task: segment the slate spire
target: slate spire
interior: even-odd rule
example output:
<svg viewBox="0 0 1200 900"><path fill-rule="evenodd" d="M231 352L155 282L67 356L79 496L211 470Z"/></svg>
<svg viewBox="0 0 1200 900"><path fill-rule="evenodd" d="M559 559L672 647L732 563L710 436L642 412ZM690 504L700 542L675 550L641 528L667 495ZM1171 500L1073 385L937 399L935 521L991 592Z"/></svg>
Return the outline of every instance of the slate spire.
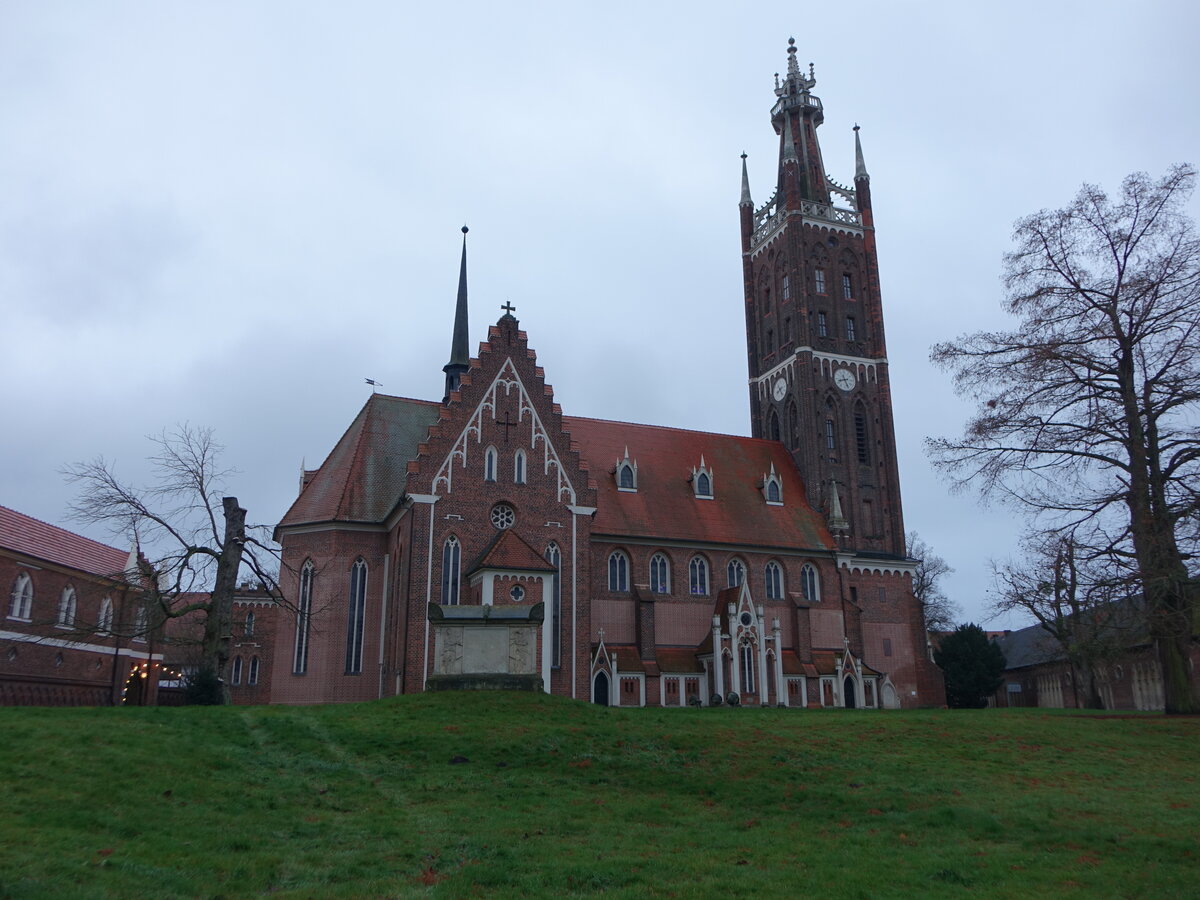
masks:
<svg viewBox="0 0 1200 900"><path fill-rule="evenodd" d="M869 175L866 168L860 139L859 134L860 127L856 123L854 127L855 142L856 162L855 182L866 179L869 180Z"/></svg>
<svg viewBox="0 0 1200 900"><path fill-rule="evenodd" d="M741 156L742 162L742 173L741 196L739 205L752 207L753 203L750 190L746 160L748 155L744 151Z"/></svg>
<svg viewBox="0 0 1200 900"><path fill-rule="evenodd" d="M449 362L442 368L446 375L446 387L443 402L447 402L451 393L459 388L461 375L469 369L466 242L468 228L465 224L462 228L463 241L451 352Z"/></svg>

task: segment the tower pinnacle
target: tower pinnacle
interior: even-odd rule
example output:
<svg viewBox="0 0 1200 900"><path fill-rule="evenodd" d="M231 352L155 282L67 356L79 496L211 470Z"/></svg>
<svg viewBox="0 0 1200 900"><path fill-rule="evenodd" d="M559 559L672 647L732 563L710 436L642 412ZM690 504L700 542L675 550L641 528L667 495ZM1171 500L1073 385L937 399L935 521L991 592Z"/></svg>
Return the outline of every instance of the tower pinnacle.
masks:
<svg viewBox="0 0 1200 900"><path fill-rule="evenodd" d="M866 169L859 134L860 127L856 123L853 129L855 134L856 169L855 176L855 181L864 180L869 180L869 175Z"/></svg>
<svg viewBox="0 0 1200 900"><path fill-rule="evenodd" d="M746 163L747 155L744 151L741 156L742 162L742 179L741 196L739 206L753 206L748 177L747 165Z"/></svg>
<svg viewBox="0 0 1200 900"><path fill-rule="evenodd" d="M452 345L449 363L443 367L446 377L445 402L449 399L449 395L459 387L461 375L469 369L468 330L467 271L466 264L466 236L469 230L465 223L462 227L463 240L456 307L452 338Z"/></svg>

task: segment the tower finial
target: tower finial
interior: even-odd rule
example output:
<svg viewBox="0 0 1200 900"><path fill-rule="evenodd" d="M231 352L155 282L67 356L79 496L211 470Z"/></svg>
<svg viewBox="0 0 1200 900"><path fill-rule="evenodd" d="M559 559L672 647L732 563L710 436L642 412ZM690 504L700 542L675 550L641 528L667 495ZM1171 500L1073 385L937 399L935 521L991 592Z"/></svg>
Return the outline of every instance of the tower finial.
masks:
<svg viewBox="0 0 1200 900"><path fill-rule="evenodd" d="M855 181L864 180L869 180L869 175L866 168L859 135L860 126L856 123L853 128L855 135L856 168L855 177Z"/></svg>
<svg viewBox="0 0 1200 900"><path fill-rule="evenodd" d="M449 363L442 368L446 375L446 389L444 402L449 399L449 395L459 387L461 376L469 367L468 332L468 311L466 237L469 231L465 223L462 227L463 240L456 307L452 338L452 345Z"/></svg>
<svg viewBox="0 0 1200 900"><path fill-rule="evenodd" d="M789 79L793 76L798 78L800 74L797 59L797 49L795 45L795 39L789 36L787 49L788 59L787 68Z"/></svg>
<svg viewBox="0 0 1200 900"><path fill-rule="evenodd" d="M753 206L748 178L747 163L747 155L744 151L741 155L742 163L742 187L739 206Z"/></svg>

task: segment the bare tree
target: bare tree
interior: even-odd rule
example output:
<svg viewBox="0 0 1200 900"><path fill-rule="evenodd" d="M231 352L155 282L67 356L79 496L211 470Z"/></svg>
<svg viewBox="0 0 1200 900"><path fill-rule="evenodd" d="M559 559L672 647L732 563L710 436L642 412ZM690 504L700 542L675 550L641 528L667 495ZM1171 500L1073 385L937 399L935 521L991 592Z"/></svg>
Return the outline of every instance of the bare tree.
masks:
<svg viewBox="0 0 1200 900"><path fill-rule="evenodd" d="M130 619L131 636L143 636L170 620L194 622L198 636L189 639L186 628L174 629L177 640L196 642L200 677L215 681L223 679L230 656L234 594L242 574L276 595L277 551L270 545L265 529L246 526L246 514L235 497L223 496L223 483L233 471L219 468L220 446L214 442L211 429L194 429L185 425L150 439L158 449L150 458L157 482L138 489L118 479L114 467L102 458L68 467L63 473L81 489L71 509L75 520L106 526L113 534L123 536L137 548L137 570L124 575L140 593L137 602L144 612ZM222 689L223 699L228 702L228 692Z"/></svg>
<svg viewBox="0 0 1200 900"><path fill-rule="evenodd" d="M946 632L954 630L957 618L962 610L946 596L941 587L942 579L955 571L944 559L933 552L931 547L913 530L906 535L906 554L918 562L912 580L913 594L921 605L926 631Z"/></svg>
<svg viewBox="0 0 1200 900"><path fill-rule="evenodd" d="M1145 622L1141 603L1129 594L1127 573L1119 570L1104 545L1099 553L1074 535L1051 532L1028 535L1022 543L1022 561L992 565L996 588L993 609L998 614L1015 612L1033 616L1047 634L1059 645L1071 669L1079 707L1103 709L1096 671L1123 651L1143 630Z"/></svg>
<svg viewBox="0 0 1200 900"><path fill-rule="evenodd" d="M1192 567L1200 484L1200 246L1183 206L1193 187L1195 170L1183 164L1156 181L1141 173L1128 176L1115 200L1095 186L1085 186L1069 207L1037 213L1016 223L1015 250L1005 255L1006 309L1020 320L1013 331L981 332L935 346L932 359L954 372L959 393L980 404L961 438L929 440L931 458L961 486L971 485L987 496L1004 496L1028 507L1040 523L1067 532L1080 525L1109 536L1107 554L1132 561L1162 668L1167 713L1198 713L1200 701L1189 677L1188 660L1197 605L1197 584Z"/></svg>

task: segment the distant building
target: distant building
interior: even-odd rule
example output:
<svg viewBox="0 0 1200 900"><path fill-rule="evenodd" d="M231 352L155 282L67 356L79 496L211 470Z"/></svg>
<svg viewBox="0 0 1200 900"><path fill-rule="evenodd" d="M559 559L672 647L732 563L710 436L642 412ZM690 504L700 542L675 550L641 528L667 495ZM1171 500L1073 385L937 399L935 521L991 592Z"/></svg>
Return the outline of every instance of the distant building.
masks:
<svg viewBox="0 0 1200 900"><path fill-rule="evenodd" d="M162 656L154 623L122 576L132 565L129 553L0 506L0 583L8 589L0 631L0 705L99 705L155 703Z"/></svg>
<svg viewBox="0 0 1200 900"><path fill-rule="evenodd" d="M1077 681L1060 643L1039 624L1022 629L999 633L994 639L1005 654L1006 664L1003 683L995 694L994 705L1001 707L1077 708L1083 705L1081 694L1086 693ZM1157 652L1144 631L1132 635L1127 647L1096 668L1097 688L1105 709L1116 710L1162 710L1164 706L1163 680ZM1200 634L1192 639L1191 672L1194 682L1200 682Z"/></svg>

